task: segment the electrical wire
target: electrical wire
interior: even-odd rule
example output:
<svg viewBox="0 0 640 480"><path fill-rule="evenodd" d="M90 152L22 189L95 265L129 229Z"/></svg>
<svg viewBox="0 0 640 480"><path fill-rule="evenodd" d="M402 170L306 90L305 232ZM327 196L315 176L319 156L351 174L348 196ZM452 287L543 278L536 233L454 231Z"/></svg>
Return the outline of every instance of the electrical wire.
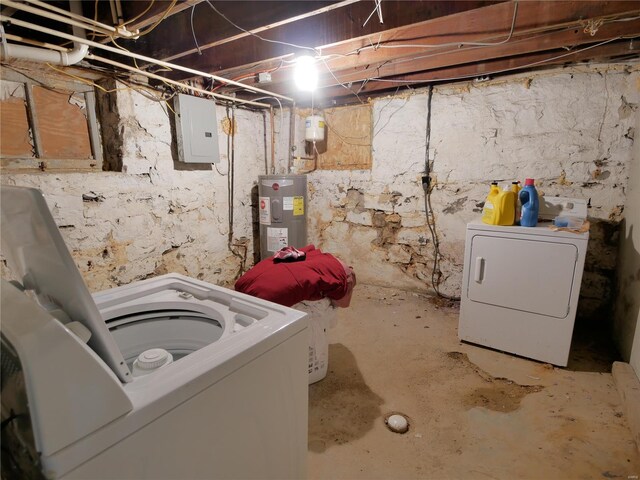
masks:
<svg viewBox="0 0 640 480"><path fill-rule="evenodd" d="M369 70L379 70L383 66L388 63L392 64L395 66L414 62L417 60L419 60L436 57L448 54L454 50L447 50L426 54L427 55L412 56L409 58L406 57L403 59L392 61L388 60L377 66L373 67L369 65L363 69L359 71L360 75ZM526 40L542 39L550 34L546 32L534 37L528 37ZM485 47L475 46L468 49L469 50L484 48ZM567 27L566 30L570 29L575 27ZM377 77L369 77L372 78L379 78Z"/></svg>
<svg viewBox="0 0 640 480"><path fill-rule="evenodd" d="M433 163L429 159L429 154L431 130L432 99L433 93L433 88L430 84L428 91L427 110L427 121L425 139L425 174L426 184L422 183L425 190L425 212L427 223L431 236L434 249L434 255L431 276L432 287L438 296L453 301L459 301L461 297L455 297L444 294L440 291L439 286L442 275L440 268L440 258L439 241L436 229L435 220L431 203L431 195L434 185L431 177L431 173L433 169Z"/></svg>
<svg viewBox="0 0 640 480"><path fill-rule="evenodd" d="M119 26L122 27L130 24L134 22L145 15L147 13L148 13L151 8L155 2L155 0L150 0L148 7L142 12L133 18L127 21L120 24Z"/></svg>
<svg viewBox="0 0 640 480"><path fill-rule="evenodd" d="M5 63L0 63L2 67L16 72L32 81L37 84L41 87L49 91L57 93L68 94L70 91L59 88L53 87L46 84L41 80L31 75L29 75L30 71L22 68L18 68L14 65L9 64ZM60 72L63 73L67 72ZM81 83L87 83L86 82Z"/></svg>
<svg viewBox="0 0 640 480"><path fill-rule="evenodd" d="M398 93L399 88L398 86L395 93L391 97L389 101L381 108L378 114L378 119L375 123L373 127L374 132L373 137L374 138L388 125L391 120L391 118L403 108L406 106L412 94L405 98L405 102L388 116L386 123L376 131L375 130L377 125L382 117L381 114L384 109L393 101L396 94Z"/></svg>
<svg viewBox="0 0 640 480"><path fill-rule="evenodd" d="M146 35L152 31L168 16L170 12L176 4L178 0L172 0L172 2L171 3L163 13L160 19L158 20L144 31L137 34L137 38L141 37L145 35Z"/></svg>
<svg viewBox="0 0 640 480"><path fill-rule="evenodd" d="M229 207L228 214L228 237L227 246L232 255L240 260L238 271L234 277L234 281L241 276L245 268L248 249L246 244L234 243L234 208L235 186L235 116L235 107L233 104L230 108L227 104L226 109L227 117L230 121L230 129L227 138L227 152L228 172L227 176L228 196L228 203ZM237 246L244 249L243 255L237 251ZM231 115L228 114L231 109Z"/></svg>
<svg viewBox="0 0 640 480"><path fill-rule="evenodd" d="M373 15L374 13L378 12L380 23L383 23L381 13L381 0L374 0L375 6L373 10L362 25L362 28L364 28Z"/></svg>
<svg viewBox="0 0 640 480"><path fill-rule="evenodd" d="M59 73L69 77L81 83L94 87L107 94L116 92L133 90L150 100L163 104L176 115L178 115L168 102L177 94L174 92L168 97L164 97L164 92L159 92L159 96L152 93L151 92L157 91L146 86L139 85L135 85L135 83L116 74L113 78L118 81L128 86L125 88L121 88L107 89L101 85L89 80L57 68L49 63L45 64L53 70ZM163 108L164 113L169 117L168 111ZM64 93L69 93L65 91Z"/></svg>
<svg viewBox="0 0 640 480"><path fill-rule="evenodd" d="M391 45L381 45L381 41L376 45L370 42L370 46L360 48L339 56L350 56L359 53L364 50L382 48L427 48L454 47L457 49L465 45L474 48L480 48L498 45L506 43L512 39L515 28L518 10L518 0L514 4L514 11L510 31L506 39L499 42L455 42L436 44ZM556 31L570 30L575 28L575 22L567 22L563 24L545 27L536 31L541 33L537 36L527 38L530 40L547 36L551 30ZM450 50L419 56L408 59L392 62L396 65L422 59L448 54L452 51ZM601 18L602 23L629 21L640 18L640 16L624 18L616 18L611 16ZM394 81L381 79L375 76L366 79L365 81L373 80L407 84L414 83L424 83L424 81ZM348 89L346 85L342 84L336 77L327 65L330 72L340 85ZM527 67L527 66L504 69L503 71L508 71ZM548 59L543 61L533 63L532 65L552 60L554 59ZM473 75L463 76L458 78L474 77L478 75ZM520 33L533 33L534 29L530 31ZM562 55L554 58L561 58L568 55ZM454 80L459 77L443 80ZM375 67L375 69L379 69L382 65ZM558 30L561 26L563 30ZM616 37L619 39L625 37ZM367 70L372 68L364 68Z"/></svg>
<svg viewBox="0 0 640 480"><path fill-rule="evenodd" d="M193 21L194 14L197 3L192 6L190 18L190 22L191 30L193 38L197 51L199 55L202 55L202 52L198 43L195 32Z"/></svg>
<svg viewBox="0 0 640 480"><path fill-rule="evenodd" d="M98 4L99 0L95 0L94 5L94 17L93 19L94 27L92 28L91 37L92 42L99 34L96 32L95 27L95 23L97 23L98 13Z"/></svg>
<svg viewBox="0 0 640 480"><path fill-rule="evenodd" d="M272 73L278 70L282 67L283 63L282 60L279 65L273 68L259 71L251 71L251 73L232 78L232 81L237 82L249 78L255 77L261 73ZM211 89L212 92L217 90L227 85L228 84L221 83L215 87ZM273 96L263 97L264 98L277 98Z"/></svg>
<svg viewBox="0 0 640 480"><path fill-rule="evenodd" d="M379 82L401 84L405 85L414 84L423 84L429 82L445 82L465 79L478 77L480 75L485 76L498 74L516 70L526 69L532 67L579 53L619 40L627 38L637 38L635 37L624 37L620 36L600 42L581 49L571 51L567 53L530 63L525 65L496 70L489 72L477 73L452 77L435 79L431 80L427 79L423 80L396 80L373 77L366 79L366 81L375 81Z"/></svg>
<svg viewBox="0 0 640 480"><path fill-rule="evenodd" d="M348 138L355 140L362 140L366 139L366 136L360 137L354 137L344 136L339 133L327 120L325 115L325 123L330 130L344 143L349 145L363 147L369 147L373 144L369 143L355 143L345 139Z"/></svg>
<svg viewBox="0 0 640 480"><path fill-rule="evenodd" d="M315 48L311 47L294 44L265 38L257 34L243 28L235 23L227 17L214 6L209 0L205 0L206 2L216 13L233 26L238 29L261 40L266 42L285 45L290 46L301 49L310 50L319 55L320 55L319 51Z"/></svg>
<svg viewBox="0 0 640 480"><path fill-rule="evenodd" d="M510 30L506 39L498 42L475 42L477 41L470 42L466 41L458 42L453 42L437 44L414 44L392 45L387 45L379 43L374 47L364 47L358 50L360 51L372 48L376 49L379 48L431 48L448 47L476 46L497 46L502 45L510 41L514 33L518 10L519 0L514 0L514 10Z"/></svg>
<svg viewBox="0 0 640 480"><path fill-rule="evenodd" d="M283 109L281 101L277 97L271 96L266 96L262 97L259 97L253 101L257 101L269 98L275 99L279 105L281 119L280 120L280 132L278 133L282 133L283 129ZM293 111L291 114L293 115Z"/></svg>
<svg viewBox="0 0 640 480"><path fill-rule="evenodd" d="M266 110L262 110L263 122L263 135L264 151L265 175L268 175L268 162L267 139L267 129Z"/></svg>
<svg viewBox="0 0 640 480"><path fill-rule="evenodd" d="M128 53L132 53L128 49L124 47L117 43L114 37L110 37L110 41L118 48ZM132 58L135 66L138 70L141 70L139 66L138 65L137 60L136 58ZM174 71L170 68L166 67L165 68L157 70L154 72L165 71ZM163 79L162 81L167 87L172 88L170 84L170 83Z"/></svg>
<svg viewBox="0 0 640 480"><path fill-rule="evenodd" d="M346 89L356 97L361 104L365 104L364 103L360 97L357 92L355 92L352 90L346 85L341 82L334 73L329 66L324 58L325 57L319 57L319 58L324 64L326 68L333 77L338 83L341 86Z"/></svg>

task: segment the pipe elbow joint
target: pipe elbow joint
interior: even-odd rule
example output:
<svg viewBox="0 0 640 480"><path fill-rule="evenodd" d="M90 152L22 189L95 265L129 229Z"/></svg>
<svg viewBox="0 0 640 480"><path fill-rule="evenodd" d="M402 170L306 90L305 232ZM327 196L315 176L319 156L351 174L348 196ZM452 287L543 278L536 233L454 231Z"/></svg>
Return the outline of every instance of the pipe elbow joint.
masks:
<svg viewBox="0 0 640 480"><path fill-rule="evenodd" d="M72 51L66 52L60 52L61 60L61 65L67 66L76 64L84 59L88 52L89 47L84 44L77 44Z"/></svg>

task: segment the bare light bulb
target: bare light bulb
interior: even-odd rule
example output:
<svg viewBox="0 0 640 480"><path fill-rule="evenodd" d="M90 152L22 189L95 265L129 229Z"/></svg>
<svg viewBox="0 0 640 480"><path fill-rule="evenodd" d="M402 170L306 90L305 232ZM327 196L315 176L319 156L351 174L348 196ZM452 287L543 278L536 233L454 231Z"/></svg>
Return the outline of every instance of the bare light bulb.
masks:
<svg viewBox="0 0 640 480"><path fill-rule="evenodd" d="M294 70L294 82L299 89L305 91L313 91L316 89L318 81L318 74L316 66L316 62L314 58L310 56L301 56L296 59L296 64Z"/></svg>

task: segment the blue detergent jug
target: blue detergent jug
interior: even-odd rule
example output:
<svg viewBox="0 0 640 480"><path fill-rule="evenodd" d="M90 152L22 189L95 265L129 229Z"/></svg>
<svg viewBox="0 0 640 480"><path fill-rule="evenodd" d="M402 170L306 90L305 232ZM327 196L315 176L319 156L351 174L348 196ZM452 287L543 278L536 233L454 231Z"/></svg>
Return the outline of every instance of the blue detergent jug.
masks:
<svg viewBox="0 0 640 480"><path fill-rule="evenodd" d="M534 179L526 178L524 188L519 192L519 196L521 204L521 208L520 225L526 227L535 227L537 224L539 209L539 201L537 192L534 185Z"/></svg>

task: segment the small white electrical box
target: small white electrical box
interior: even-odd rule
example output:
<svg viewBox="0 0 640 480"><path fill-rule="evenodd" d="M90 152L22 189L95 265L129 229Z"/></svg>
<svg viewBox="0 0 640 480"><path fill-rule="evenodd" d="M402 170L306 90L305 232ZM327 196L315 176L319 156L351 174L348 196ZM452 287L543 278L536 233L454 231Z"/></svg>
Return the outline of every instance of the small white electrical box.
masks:
<svg viewBox="0 0 640 480"><path fill-rule="evenodd" d="M263 73L258 73L258 83L260 84L271 83L272 81L271 73L267 72L261 72Z"/></svg>
<svg viewBox="0 0 640 480"><path fill-rule="evenodd" d="M176 137L179 161L186 163L219 163L219 153L217 129L216 105L213 100L181 94L175 98L174 105L176 116Z"/></svg>

